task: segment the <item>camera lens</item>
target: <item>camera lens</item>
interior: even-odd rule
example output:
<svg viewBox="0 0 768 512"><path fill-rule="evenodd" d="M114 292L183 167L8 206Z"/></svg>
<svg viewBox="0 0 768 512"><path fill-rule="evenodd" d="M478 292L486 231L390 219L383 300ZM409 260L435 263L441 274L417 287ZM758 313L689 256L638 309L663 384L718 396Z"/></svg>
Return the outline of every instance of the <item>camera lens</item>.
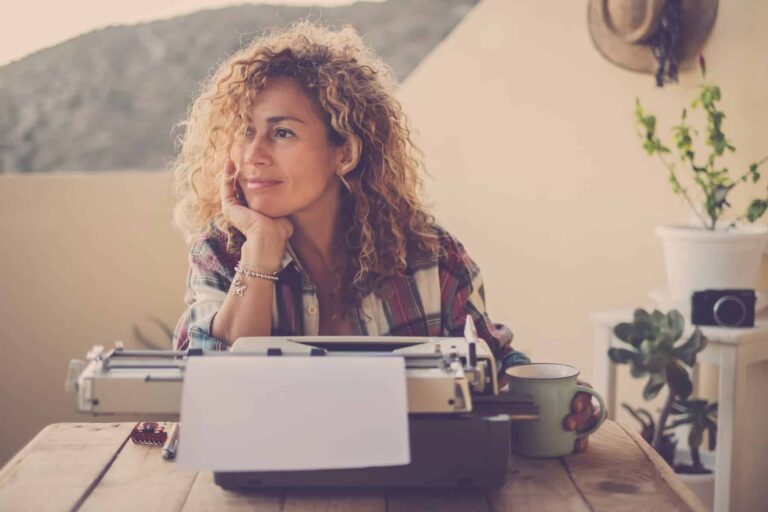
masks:
<svg viewBox="0 0 768 512"><path fill-rule="evenodd" d="M714 318L718 325L728 327L741 326L746 316L746 309L745 304L737 297L730 294L719 299L714 306Z"/></svg>

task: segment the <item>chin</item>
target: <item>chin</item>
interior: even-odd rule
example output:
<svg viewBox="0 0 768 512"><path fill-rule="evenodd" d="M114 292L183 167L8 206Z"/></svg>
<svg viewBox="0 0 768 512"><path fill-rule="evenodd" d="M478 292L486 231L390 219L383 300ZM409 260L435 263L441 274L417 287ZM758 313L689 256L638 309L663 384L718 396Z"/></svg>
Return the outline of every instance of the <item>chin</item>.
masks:
<svg viewBox="0 0 768 512"><path fill-rule="evenodd" d="M260 201L251 201L249 204L249 208L261 214L274 219L289 216L293 211L283 205L271 204Z"/></svg>

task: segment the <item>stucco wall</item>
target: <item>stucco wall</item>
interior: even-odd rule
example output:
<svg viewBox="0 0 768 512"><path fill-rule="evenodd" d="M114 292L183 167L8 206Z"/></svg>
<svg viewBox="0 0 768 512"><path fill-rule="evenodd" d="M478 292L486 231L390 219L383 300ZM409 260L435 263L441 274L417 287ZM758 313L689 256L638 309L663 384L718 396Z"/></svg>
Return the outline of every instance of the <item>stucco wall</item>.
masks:
<svg viewBox="0 0 768 512"><path fill-rule="evenodd" d="M401 98L417 132L416 139L426 154L426 166L433 178L426 186L442 222L462 239L486 276L488 306L494 320L512 325L517 345L539 360L555 360L578 365L588 378L591 371L591 332L587 318L591 311L616 307L633 307L648 302L648 290L664 286L665 279L660 241L654 234L655 225L687 221L689 216L681 200L670 192L664 168L642 151L633 124L634 97L640 97L648 110L658 115L661 132L669 142L669 129L695 94L700 81L697 70L682 73L680 83L657 90L651 75L632 73L605 61L593 46L587 27L587 1L545 2L534 0L483 0L414 72L402 89ZM762 28L768 20L768 2L721 2L716 24L704 49L710 78L721 85L724 96L721 105L728 115L723 129L739 149L730 162L741 174L752 161L768 154L768 132L760 128L768 117L768 59L768 34ZM699 111L690 113L689 119L697 119Z"/></svg>
<svg viewBox="0 0 768 512"><path fill-rule="evenodd" d="M74 397L64 394L64 382L69 360L82 357L96 344L109 346L121 339L130 347L137 347L131 326L138 325L147 336L161 344L165 339L161 331L148 320L151 315L173 327L183 309L183 295L186 270L186 253L183 239L170 225L172 203L169 177L163 173L127 173L83 175L0 176L0 321L3 352L0 363L0 459L1 464L48 423L64 421L83 421L89 419L74 412Z"/></svg>

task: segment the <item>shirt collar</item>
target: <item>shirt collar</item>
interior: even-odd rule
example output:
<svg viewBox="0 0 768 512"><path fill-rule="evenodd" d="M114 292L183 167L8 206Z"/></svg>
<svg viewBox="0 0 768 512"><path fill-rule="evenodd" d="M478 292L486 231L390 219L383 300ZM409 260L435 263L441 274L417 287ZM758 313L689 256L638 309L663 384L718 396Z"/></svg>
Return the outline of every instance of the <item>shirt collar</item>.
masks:
<svg viewBox="0 0 768 512"><path fill-rule="evenodd" d="M280 269L277 273L281 273L293 262L297 268L302 274L306 274L306 273L293 248L289 241L286 244L286 249L280 264Z"/></svg>

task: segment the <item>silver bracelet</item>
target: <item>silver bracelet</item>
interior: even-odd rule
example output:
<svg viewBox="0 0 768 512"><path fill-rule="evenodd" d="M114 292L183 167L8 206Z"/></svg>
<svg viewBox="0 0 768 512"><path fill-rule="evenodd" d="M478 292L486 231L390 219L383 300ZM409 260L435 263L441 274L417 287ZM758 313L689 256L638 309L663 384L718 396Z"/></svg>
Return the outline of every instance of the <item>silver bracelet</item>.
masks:
<svg viewBox="0 0 768 512"><path fill-rule="evenodd" d="M249 270L245 268L240 264L236 264L235 271L240 274L250 277L256 277L260 278L274 281L278 281L279 277L274 273L269 274L256 271Z"/></svg>
<svg viewBox="0 0 768 512"><path fill-rule="evenodd" d="M240 275L251 277L264 279L277 282L280 278L275 273L269 274L248 270L244 268L238 263L234 269L237 274L233 283L233 288L236 295L243 296L246 286L240 277Z"/></svg>

